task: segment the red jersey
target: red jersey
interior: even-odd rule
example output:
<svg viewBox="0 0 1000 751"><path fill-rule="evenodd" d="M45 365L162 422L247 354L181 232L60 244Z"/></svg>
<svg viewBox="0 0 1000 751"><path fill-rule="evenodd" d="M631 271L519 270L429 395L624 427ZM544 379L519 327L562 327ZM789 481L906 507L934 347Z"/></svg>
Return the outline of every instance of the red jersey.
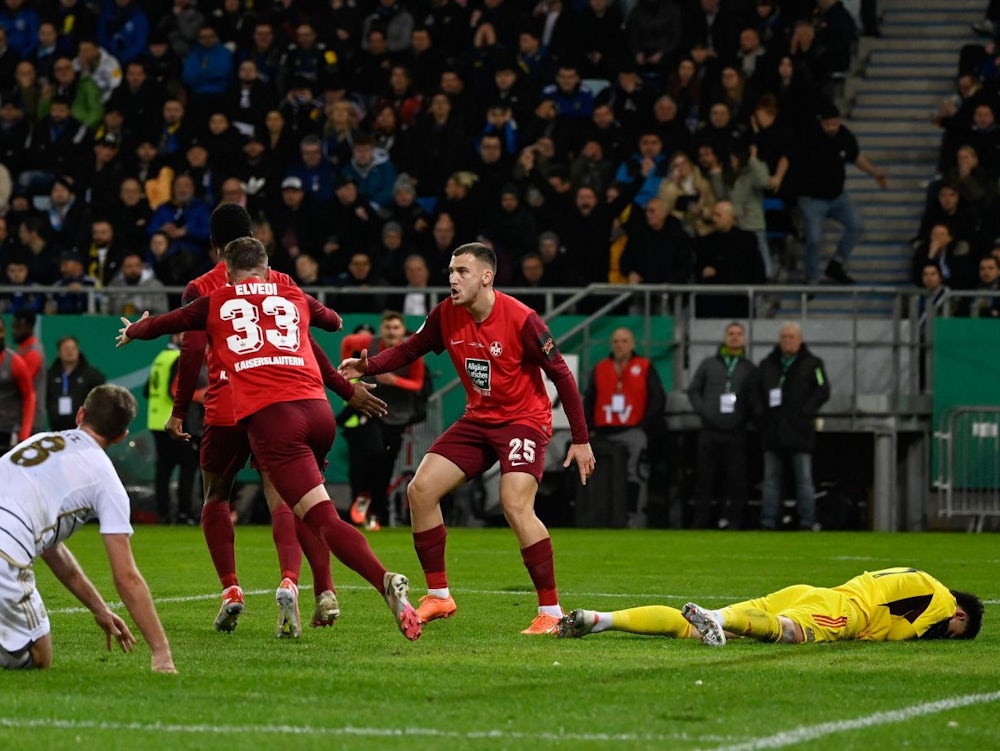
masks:
<svg viewBox="0 0 1000 751"><path fill-rule="evenodd" d="M165 334L201 329L206 331L212 358L226 376L233 406L232 419L237 421L273 403L311 399L326 399L324 383L307 329L314 315L322 315L328 310L293 284L249 280L217 289L182 308L138 322L129 327L129 338L152 339Z"/></svg>
<svg viewBox="0 0 1000 751"><path fill-rule="evenodd" d="M588 436L581 398L575 382L550 333L538 314L514 298L497 291L495 305L485 321L477 323L466 308L455 306L450 297L434 307L419 330L404 342L369 359L368 374L375 374L394 371L430 351L440 352L447 350L467 392L466 418L483 423L527 423L551 435L552 405L546 392L542 370L554 381L571 426L574 443L587 443Z"/></svg>
<svg viewBox="0 0 1000 751"><path fill-rule="evenodd" d="M205 425L227 426L235 424L233 399L228 384L228 373L208 346L205 334L199 331L189 331L184 336L181 347L181 356L178 368L178 387L172 414L183 419L195 392L202 363L207 357L209 386L204 398L205 415L204 420ZM183 301L185 305L228 285L226 262L220 261L214 268L189 283L184 292ZM286 274L271 270L269 274L269 281L283 285L295 286L294 280ZM341 323L334 328L328 330L339 330ZM316 321L323 329L328 327Z"/></svg>

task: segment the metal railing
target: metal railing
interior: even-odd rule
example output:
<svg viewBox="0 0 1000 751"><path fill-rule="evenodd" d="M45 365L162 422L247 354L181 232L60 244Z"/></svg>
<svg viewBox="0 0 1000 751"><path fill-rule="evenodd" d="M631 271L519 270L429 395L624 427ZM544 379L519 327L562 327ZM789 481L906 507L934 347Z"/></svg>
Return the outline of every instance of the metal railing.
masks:
<svg viewBox="0 0 1000 751"><path fill-rule="evenodd" d="M979 405L954 407L943 412L939 418L938 428L934 433L937 464L935 487L942 492L943 501L938 515L950 518L961 516L971 516L969 531L981 531L986 518L1000 516L1000 407Z"/></svg>

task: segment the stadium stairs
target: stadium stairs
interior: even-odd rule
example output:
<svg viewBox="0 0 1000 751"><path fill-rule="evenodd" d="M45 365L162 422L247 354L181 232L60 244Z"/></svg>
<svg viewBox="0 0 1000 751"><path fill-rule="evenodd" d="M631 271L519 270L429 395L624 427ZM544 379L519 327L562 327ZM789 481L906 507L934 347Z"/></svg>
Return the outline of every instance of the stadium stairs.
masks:
<svg viewBox="0 0 1000 751"><path fill-rule="evenodd" d="M940 101L953 94L960 47L981 40L970 30L970 24L982 19L985 5L981 0L881 0L882 37L861 39L853 72L845 83L841 105L848 127L856 134L862 152L888 174L890 188L882 191L870 176L850 166L846 186L862 213L866 229L850 260L848 271L860 285L911 286L911 239L916 233L925 202L927 181L934 175L942 131L931 122ZM889 315L892 305L890 296L871 292L857 299L855 311L864 316ZM819 294L809 304L809 314L842 315L852 313L849 300ZM831 223L823 258L830 258L840 229ZM796 306L794 301L782 299L782 313Z"/></svg>

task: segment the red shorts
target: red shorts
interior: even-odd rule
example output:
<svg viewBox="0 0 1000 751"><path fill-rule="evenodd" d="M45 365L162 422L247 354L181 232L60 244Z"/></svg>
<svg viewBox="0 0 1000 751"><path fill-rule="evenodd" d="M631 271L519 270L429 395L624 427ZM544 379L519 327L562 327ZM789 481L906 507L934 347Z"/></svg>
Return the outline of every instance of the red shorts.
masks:
<svg viewBox="0 0 1000 751"><path fill-rule="evenodd" d="M499 459L502 475L511 472L523 472L534 476L537 481L541 482L545 461L545 452L551 437L532 426L516 423L490 425L474 422L461 418L445 431L432 445L428 451L442 456L458 466L470 479L492 466Z"/></svg>
<svg viewBox="0 0 1000 751"><path fill-rule="evenodd" d="M246 427L242 425L223 426L205 425L200 444L200 464L203 471L216 475L233 477L244 468L251 453Z"/></svg>
<svg viewBox="0 0 1000 751"><path fill-rule="evenodd" d="M244 419L256 465L269 479L289 506L294 506L308 491L325 482L323 471L326 465L326 458L335 437L335 421L328 401L316 399L274 403Z"/></svg>

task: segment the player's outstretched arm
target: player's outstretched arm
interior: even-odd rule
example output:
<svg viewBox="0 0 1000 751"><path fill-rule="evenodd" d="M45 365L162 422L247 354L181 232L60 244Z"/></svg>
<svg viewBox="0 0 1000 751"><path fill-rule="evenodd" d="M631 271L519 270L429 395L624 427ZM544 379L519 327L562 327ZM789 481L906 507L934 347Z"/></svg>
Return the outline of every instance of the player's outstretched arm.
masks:
<svg viewBox="0 0 1000 751"><path fill-rule="evenodd" d="M563 464L564 468L569 466L575 460L578 468L582 485L586 485L589 478L592 475L596 465L596 461L590 443L583 444L571 444L567 453L567 456Z"/></svg>
<svg viewBox="0 0 1000 751"><path fill-rule="evenodd" d="M148 586L137 568L127 534L104 534L103 537L116 587L126 607L139 628L151 650L151 669L155 672L176 673L168 640L157 613Z"/></svg>
<svg viewBox="0 0 1000 751"><path fill-rule="evenodd" d="M87 577L70 551L62 542L47 550L41 556L58 580L86 607L93 613L95 620L106 635L106 645L109 652L112 648L112 637L116 640L123 652L130 652L136 643L135 638L123 620L110 610L100 593Z"/></svg>
<svg viewBox="0 0 1000 751"><path fill-rule="evenodd" d="M120 329L118 335L116 338L116 347L120 348L125 346L133 340L127 335L129 327L134 324L127 317L123 316L119 318L124 327ZM136 323L147 319L150 315L148 311L144 311Z"/></svg>
<svg viewBox="0 0 1000 751"><path fill-rule="evenodd" d="M363 376L367 372L368 364L368 351L364 348L358 358L347 358L339 365L338 369L343 376L348 379L357 379Z"/></svg>

